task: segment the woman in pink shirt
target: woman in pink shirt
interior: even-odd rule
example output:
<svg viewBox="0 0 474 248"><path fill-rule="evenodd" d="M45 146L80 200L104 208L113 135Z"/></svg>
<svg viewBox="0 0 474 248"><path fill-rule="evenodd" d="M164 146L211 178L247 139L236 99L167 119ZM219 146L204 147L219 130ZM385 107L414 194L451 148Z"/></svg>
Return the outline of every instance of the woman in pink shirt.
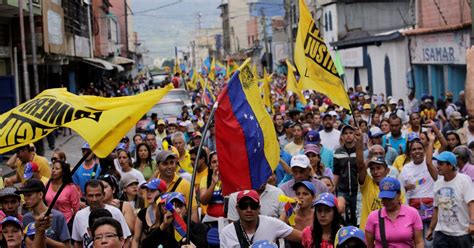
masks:
<svg viewBox="0 0 474 248"><path fill-rule="evenodd" d="M379 210L372 211L369 216L365 227L367 246L369 248L395 247L400 248L412 248L410 247L420 248L424 248L423 231L423 224L417 210L409 206L401 205L400 200L400 183L397 179L386 177L379 183L380 191L379 196L382 200L383 208ZM384 227L384 231L381 231L380 227Z"/></svg>
<svg viewBox="0 0 474 248"><path fill-rule="evenodd" d="M63 161L59 160L55 160L52 165L52 170L50 179L46 186L46 193L45 198L46 202L49 206L61 185L66 184L65 188L60 195L53 208L63 213L66 219L70 232L72 229L72 225L75 213L79 210L80 206L80 194L76 186L72 183L71 179L72 177L69 164Z"/></svg>

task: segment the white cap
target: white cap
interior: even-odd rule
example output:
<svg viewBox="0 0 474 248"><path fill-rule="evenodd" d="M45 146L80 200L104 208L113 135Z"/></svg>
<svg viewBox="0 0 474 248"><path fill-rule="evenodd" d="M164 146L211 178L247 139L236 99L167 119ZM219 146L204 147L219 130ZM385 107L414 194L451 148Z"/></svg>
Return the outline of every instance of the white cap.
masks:
<svg viewBox="0 0 474 248"><path fill-rule="evenodd" d="M392 98L391 100L390 98L389 104L397 104L397 100Z"/></svg>
<svg viewBox="0 0 474 248"><path fill-rule="evenodd" d="M293 156L290 163L292 168L295 167L307 168L310 166L310 162L308 157L307 156L302 154L298 154L298 155Z"/></svg>
<svg viewBox="0 0 474 248"><path fill-rule="evenodd" d="M332 116L338 116L338 114L334 111L329 111L329 113L328 114Z"/></svg>

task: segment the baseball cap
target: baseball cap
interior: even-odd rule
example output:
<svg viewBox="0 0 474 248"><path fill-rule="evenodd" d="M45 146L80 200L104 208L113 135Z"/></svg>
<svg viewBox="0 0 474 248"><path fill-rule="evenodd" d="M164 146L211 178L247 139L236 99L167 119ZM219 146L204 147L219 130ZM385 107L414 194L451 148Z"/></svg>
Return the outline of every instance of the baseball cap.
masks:
<svg viewBox="0 0 474 248"><path fill-rule="evenodd" d="M251 247L252 248L278 248L278 245L271 241L265 240L261 240L254 242Z"/></svg>
<svg viewBox="0 0 474 248"><path fill-rule="evenodd" d="M348 240L352 238L355 238L360 240L365 243L365 236L363 231L356 227L352 226L345 226L347 227L342 227L337 233L336 238L336 242L335 242L337 246L341 245Z"/></svg>
<svg viewBox="0 0 474 248"><path fill-rule="evenodd" d="M4 197L11 196L17 197L19 200L21 199L20 195L16 193L17 189L14 187L7 187L0 190L0 202Z"/></svg>
<svg viewBox="0 0 474 248"><path fill-rule="evenodd" d="M292 157L290 165L291 165L291 168L296 167L307 168L310 166L310 162L308 157L306 155L298 154Z"/></svg>
<svg viewBox="0 0 474 248"><path fill-rule="evenodd" d="M8 216L4 218L1 222L1 224L2 226L6 224L7 223L13 223L18 226L21 228L19 229L23 229L22 224L16 217L10 216Z"/></svg>
<svg viewBox="0 0 474 248"><path fill-rule="evenodd" d="M171 192L170 194L166 196L166 204L172 203L175 200L177 200L184 204L186 204L186 199L185 201L184 195L178 192Z"/></svg>
<svg viewBox="0 0 474 248"><path fill-rule="evenodd" d="M32 222L30 223L25 227L24 231L24 235L28 236L32 236L35 235L36 231L35 224L36 223Z"/></svg>
<svg viewBox="0 0 474 248"><path fill-rule="evenodd" d="M320 194L317 199L314 203L313 206L320 205L320 204L325 205L329 207L332 207L337 206L337 199L335 195L327 192Z"/></svg>
<svg viewBox="0 0 474 248"><path fill-rule="evenodd" d="M159 119L157 123L157 125L165 125L165 121L163 119Z"/></svg>
<svg viewBox="0 0 474 248"><path fill-rule="evenodd" d="M380 191L379 196L379 198L388 198L393 199L400 190L401 186L400 187L400 183L396 178L388 177L384 177L379 184Z"/></svg>
<svg viewBox="0 0 474 248"><path fill-rule="evenodd" d="M314 130L311 130L307 132L305 136L305 144L311 144L316 145L320 143L321 141L320 136L318 132Z"/></svg>
<svg viewBox="0 0 474 248"><path fill-rule="evenodd" d="M423 102L428 103L432 102L431 98L427 98L423 100Z"/></svg>
<svg viewBox="0 0 474 248"><path fill-rule="evenodd" d="M34 173L39 171L39 166L34 162L27 162L24 169L24 176L23 174L24 179L30 179L33 175Z"/></svg>
<svg viewBox="0 0 474 248"><path fill-rule="evenodd" d="M241 201L241 200L245 198L249 198L253 201L257 203L260 203L260 198L258 194L255 190L245 190L238 192L237 197L237 203Z"/></svg>
<svg viewBox="0 0 474 248"><path fill-rule="evenodd" d="M181 122L180 121L179 126L183 127L187 127L187 123L185 122Z"/></svg>
<svg viewBox="0 0 474 248"><path fill-rule="evenodd" d="M341 130L342 131L340 131L342 135L346 129L350 129L354 131L355 129L353 126L349 125L344 125Z"/></svg>
<svg viewBox="0 0 474 248"><path fill-rule="evenodd" d="M389 104L398 104L396 99L392 98L391 100L390 98Z"/></svg>
<svg viewBox="0 0 474 248"><path fill-rule="evenodd" d="M141 188L147 188L153 190L159 190L160 192L164 192L167 190L167 186L164 180L161 180L156 178L142 185Z"/></svg>
<svg viewBox="0 0 474 248"><path fill-rule="evenodd" d="M21 194L29 192L45 192L45 187L42 181L38 179L33 178L26 181L23 187L19 188L15 193L17 194Z"/></svg>
<svg viewBox="0 0 474 248"><path fill-rule="evenodd" d="M91 150L89 143L85 142L81 148L82 149L87 149Z"/></svg>
<svg viewBox="0 0 474 248"><path fill-rule="evenodd" d="M437 155L433 156L433 159L442 162L446 162L452 165L452 166L456 166L457 164L457 159L455 154L451 152L447 151L445 151Z"/></svg>
<svg viewBox="0 0 474 248"><path fill-rule="evenodd" d="M193 133L192 136L193 138L202 137L202 136L201 132L197 131Z"/></svg>
<svg viewBox="0 0 474 248"><path fill-rule="evenodd" d="M307 181L299 181L295 183L292 188L295 192L297 188L302 186L308 189L308 190L312 192L312 195L314 195L316 194L316 190L314 186L311 182Z"/></svg>
<svg viewBox="0 0 474 248"><path fill-rule="evenodd" d="M369 168L371 164L387 165L386 162L385 158L382 156L374 156L369 160L368 165Z"/></svg>
<svg viewBox="0 0 474 248"><path fill-rule="evenodd" d="M411 142L417 139L419 140L420 138L418 133L416 132L412 132L408 134L407 139L410 143Z"/></svg>
<svg viewBox="0 0 474 248"><path fill-rule="evenodd" d="M452 99L453 97L453 93L449 91L447 91L446 94L445 93L447 99Z"/></svg>
<svg viewBox="0 0 474 248"><path fill-rule="evenodd" d="M174 156L172 157L176 158L176 155L173 153L167 150L166 150L159 152L156 157L156 161L159 162L163 162L167 160L170 156Z"/></svg>
<svg viewBox="0 0 474 248"><path fill-rule="evenodd" d="M293 127L295 124L293 121L287 121L284 123L284 127L285 129Z"/></svg>
<svg viewBox="0 0 474 248"><path fill-rule="evenodd" d="M371 108L370 104L364 104L363 107L364 110L370 110ZM370 100L370 95L369 98Z"/></svg>
<svg viewBox="0 0 474 248"><path fill-rule="evenodd" d="M460 112L456 111L454 111L453 113L452 111L450 118L458 120L464 119L463 118Z"/></svg>
<svg viewBox="0 0 474 248"><path fill-rule="evenodd" d="M313 153L317 155L319 155L321 149L319 145L308 144L304 146L304 153L305 155L309 153Z"/></svg>
<svg viewBox="0 0 474 248"><path fill-rule="evenodd" d="M380 128L378 127L374 127L370 128L368 135L369 135L369 138L375 138L383 136L384 134Z"/></svg>
<svg viewBox="0 0 474 248"><path fill-rule="evenodd" d="M134 183L138 183L138 179L135 177L129 174L125 174L121 177L120 182L120 187L123 189L127 187L131 184Z"/></svg>

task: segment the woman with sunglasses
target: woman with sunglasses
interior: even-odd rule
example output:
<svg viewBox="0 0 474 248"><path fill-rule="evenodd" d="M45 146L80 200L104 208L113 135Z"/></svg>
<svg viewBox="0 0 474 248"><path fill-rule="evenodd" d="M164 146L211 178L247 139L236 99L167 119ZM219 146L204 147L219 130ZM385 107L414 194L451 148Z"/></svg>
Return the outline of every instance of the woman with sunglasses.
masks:
<svg viewBox="0 0 474 248"><path fill-rule="evenodd" d="M400 182L394 178L387 177L382 179L379 185L380 190L379 197L382 201L383 209L372 211L368 216L365 228L366 241L369 248L378 247L391 247L424 248L423 235L423 224L417 210L409 206L401 204L401 189Z"/></svg>
<svg viewBox="0 0 474 248"><path fill-rule="evenodd" d="M131 232L134 233L135 221L136 217L135 215L134 208L127 202L118 199L119 188L117 179L111 175L107 174L105 175L101 175L99 178L104 186L104 194L105 192L103 203L114 206L118 208L122 213Z"/></svg>
<svg viewBox="0 0 474 248"><path fill-rule="evenodd" d="M153 225L157 222L158 205L154 203L162 193L166 192L167 188L166 182L160 179L154 178L147 183L141 186L141 188L146 190L146 200L148 207L140 210L135 221L135 231L134 236L132 242L132 248L145 247L141 244L143 240L148 237L153 228L157 227Z"/></svg>
<svg viewBox="0 0 474 248"><path fill-rule="evenodd" d="M80 208L80 193L77 187L72 183L71 176L70 165L64 161L58 160L54 160L52 167L50 179L46 185L46 189L45 200L48 206L50 205L57 192L63 183L66 185L64 189L61 193L53 208L63 213L65 218L68 225L69 231L72 231L72 227L75 214Z"/></svg>
<svg viewBox="0 0 474 248"><path fill-rule="evenodd" d="M209 158L208 172L208 176L201 179L200 186L200 203L203 205L207 205L206 215L203 219L203 223L208 223L212 225L213 223L217 224L217 218L224 217L224 197L222 194L222 189L219 171L218 168L218 159L216 151L210 153Z"/></svg>
<svg viewBox="0 0 474 248"><path fill-rule="evenodd" d="M336 196L330 193L323 193L318 196L316 201L313 205L315 209L314 212L313 225L308 227L304 228L303 233L303 238L302 243L303 247L308 248L315 248L319 247L324 248L333 248L334 241L335 241L338 230L343 226L343 222L337 207L338 205Z"/></svg>
<svg viewBox="0 0 474 248"><path fill-rule="evenodd" d="M136 150L136 160L133 164L133 167L141 172L147 182L150 178L152 178L153 173L157 170L156 166L157 166L156 162L151 156L151 150L149 146L145 143L142 143L137 145Z"/></svg>

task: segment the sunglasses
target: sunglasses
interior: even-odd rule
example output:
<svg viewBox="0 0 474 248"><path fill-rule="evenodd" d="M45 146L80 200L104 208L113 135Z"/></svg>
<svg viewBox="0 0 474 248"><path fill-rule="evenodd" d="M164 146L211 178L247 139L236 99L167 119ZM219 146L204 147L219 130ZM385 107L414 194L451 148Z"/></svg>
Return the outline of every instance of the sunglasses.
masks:
<svg viewBox="0 0 474 248"><path fill-rule="evenodd" d="M261 206L257 203L255 202L241 202L239 203L238 204L238 208L242 210L246 210L250 207L251 210L256 210Z"/></svg>

